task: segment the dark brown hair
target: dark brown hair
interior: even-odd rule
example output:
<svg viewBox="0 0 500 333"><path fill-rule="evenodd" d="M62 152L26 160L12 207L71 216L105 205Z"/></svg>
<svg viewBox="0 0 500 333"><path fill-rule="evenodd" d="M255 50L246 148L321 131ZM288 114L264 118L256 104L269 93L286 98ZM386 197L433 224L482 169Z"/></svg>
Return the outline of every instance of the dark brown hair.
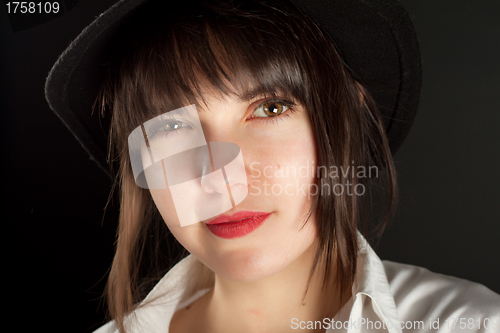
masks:
<svg viewBox="0 0 500 333"><path fill-rule="evenodd" d="M135 13L132 21L116 40L117 57L111 65L99 99L103 109L108 107L112 111L111 142L112 150L119 161L118 180L121 191L121 208L116 252L109 278L107 293L110 313L121 332L125 331L123 319L144 296L139 288L146 244L152 242L148 236L151 229L159 228L154 205L149 192L135 185L128 154L127 139L130 132L141 123L161 113L203 100L201 89L208 86L222 95L235 95L249 97L253 93L273 96L278 92L294 99L306 107L314 132L319 166L358 166L383 168L387 173L388 205L381 226L387 221L396 201L396 180L393 163L382 120L375 103L361 83L355 81L332 42L310 17L287 1L181 1L174 5L161 1L150 1ZM339 196L316 195L310 213L316 213L319 246L313 270L319 265L325 267L324 283L333 285L341 291L351 287L355 277L358 246L357 230L368 210L364 210L368 197L344 194ZM351 173L335 178L321 172L316 178L317 186L341 184L354 186L360 182L367 186L372 181L355 178ZM249 85L256 89L249 92Z"/></svg>

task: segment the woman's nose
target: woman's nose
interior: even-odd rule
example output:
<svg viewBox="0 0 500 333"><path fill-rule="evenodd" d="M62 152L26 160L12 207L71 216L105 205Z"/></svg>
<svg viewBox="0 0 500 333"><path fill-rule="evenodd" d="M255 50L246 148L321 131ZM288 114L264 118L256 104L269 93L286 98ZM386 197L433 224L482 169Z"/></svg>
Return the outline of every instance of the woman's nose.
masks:
<svg viewBox="0 0 500 333"><path fill-rule="evenodd" d="M228 181L225 174L222 169L212 171L212 167L210 166L205 167L202 174L201 181L201 186L204 192L208 194L228 194Z"/></svg>
<svg viewBox="0 0 500 333"><path fill-rule="evenodd" d="M227 142L207 142L207 145L209 157L202 167L201 187L206 193L213 194L217 193L221 194L230 192L230 184L235 175L227 174L225 169L238 155L239 148L236 144Z"/></svg>
<svg viewBox="0 0 500 333"><path fill-rule="evenodd" d="M237 144L228 142L208 142L210 158L210 165L205 165L202 173L201 184L202 189L207 193L212 194L229 194L233 206L243 200L247 194L247 179L246 170L241 150Z"/></svg>

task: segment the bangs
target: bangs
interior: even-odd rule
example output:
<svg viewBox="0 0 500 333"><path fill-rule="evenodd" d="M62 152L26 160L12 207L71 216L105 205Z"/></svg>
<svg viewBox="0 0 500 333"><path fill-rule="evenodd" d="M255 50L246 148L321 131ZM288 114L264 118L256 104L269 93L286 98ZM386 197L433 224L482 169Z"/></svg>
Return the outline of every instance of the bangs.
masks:
<svg viewBox="0 0 500 333"><path fill-rule="evenodd" d="M204 3L188 1L172 9L163 2L154 2L143 7L134 16L134 27L124 34L128 42L122 48L122 61L117 68L119 81L112 84L114 88L113 102L121 104L113 110L126 113L119 116L129 120L127 126L130 131L141 123L160 114L191 104L205 104L204 94L210 93L221 97L233 95L242 100L249 100L260 95L269 96L284 95L304 104L310 95L306 89L310 84L306 69L310 67L307 56L304 52L304 42L299 39L300 31L295 31L290 17L283 15L281 11L259 3L252 3L252 8L245 8L248 4L233 2L210 4L210 11Z"/></svg>

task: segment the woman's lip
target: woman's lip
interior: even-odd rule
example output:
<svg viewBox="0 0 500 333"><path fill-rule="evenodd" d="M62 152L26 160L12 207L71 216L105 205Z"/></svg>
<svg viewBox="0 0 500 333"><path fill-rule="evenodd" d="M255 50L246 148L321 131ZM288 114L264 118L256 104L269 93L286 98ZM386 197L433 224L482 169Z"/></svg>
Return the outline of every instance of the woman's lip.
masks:
<svg viewBox="0 0 500 333"><path fill-rule="evenodd" d="M250 212L246 211L236 213L230 216L221 216L213 220L206 224L207 229L215 235L215 236L226 239L238 238L248 234L258 228L267 218L272 213Z"/></svg>
<svg viewBox="0 0 500 333"><path fill-rule="evenodd" d="M214 224L218 224L232 222L239 222L245 219L256 218L260 216L268 215L271 214L266 212L244 211L240 211L230 215L223 215L213 219L206 223L211 225Z"/></svg>

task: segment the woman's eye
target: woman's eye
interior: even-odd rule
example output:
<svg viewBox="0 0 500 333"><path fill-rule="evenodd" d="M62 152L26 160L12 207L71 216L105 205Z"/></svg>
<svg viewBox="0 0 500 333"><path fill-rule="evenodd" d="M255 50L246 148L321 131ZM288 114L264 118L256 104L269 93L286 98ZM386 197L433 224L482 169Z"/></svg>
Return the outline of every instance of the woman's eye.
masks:
<svg viewBox="0 0 500 333"><path fill-rule="evenodd" d="M281 115L283 113L289 109L289 107L285 102L279 101L268 101L258 106L254 111L253 116L256 117L272 117Z"/></svg>
<svg viewBox="0 0 500 333"><path fill-rule="evenodd" d="M179 129L183 127L187 127L188 125L178 120L173 120L168 122L167 122L162 126L163 131L167 132L171 132Z"/></svg>
<svg viewBox="0 0 500 333"><path fill-rule="evenodd" d="M184 128L188 128L192 127L188 124L180 120L174 119L170 119L172 120L164 120L160 121L151 127L150 131L150 135L153 137L158 137L156 138L162 137L168 135L172 133L175 133Z"/></svg>

